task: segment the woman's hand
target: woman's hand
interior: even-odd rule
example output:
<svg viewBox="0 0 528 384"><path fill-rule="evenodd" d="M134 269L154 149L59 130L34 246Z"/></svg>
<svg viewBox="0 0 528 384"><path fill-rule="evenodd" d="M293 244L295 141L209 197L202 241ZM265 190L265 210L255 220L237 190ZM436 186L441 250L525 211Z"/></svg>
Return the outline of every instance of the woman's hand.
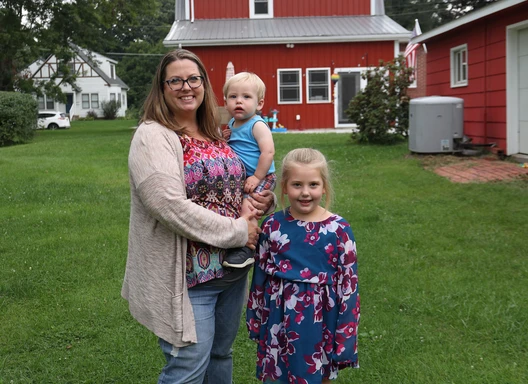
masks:
<svg viewBox="0 0 528 384"><path fill-rule="evenodd" d="M258 220L268 211L275 201L275 196L273 192L269 190L265 190L257 193L251 193L248 200L251 205L256 211L255 218Z"/></svg>
<svg viewBox="0 0 528 384"><path fill-rule="evenodd" d="M254 250L258 241L259 235L262 232L260 228L256 219L256 215L260 212L258 211L260 210L252 209L250 213L247 213L241 216L242 218L246 219L248 226L248 241L245 245Z"/></svg>

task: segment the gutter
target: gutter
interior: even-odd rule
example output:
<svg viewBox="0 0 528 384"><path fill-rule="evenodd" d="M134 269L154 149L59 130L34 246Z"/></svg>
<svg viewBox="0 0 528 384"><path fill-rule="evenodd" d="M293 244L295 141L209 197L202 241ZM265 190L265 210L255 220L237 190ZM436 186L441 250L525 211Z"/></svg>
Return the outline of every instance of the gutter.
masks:
<svg viewBox="0 0 528 384"><path fill-rule="evenodd" d="M312 37L288 37L272 39L250 39L244 38L220 40L215 39L199 40L164 40L163 45L167 47L188 46L188 47L209 46L249 45L272 45L294 43L335 43L348 42L387 41L397 41L403 43L408 43L411 33L402 34L378 35L364 35Z"/></svg>

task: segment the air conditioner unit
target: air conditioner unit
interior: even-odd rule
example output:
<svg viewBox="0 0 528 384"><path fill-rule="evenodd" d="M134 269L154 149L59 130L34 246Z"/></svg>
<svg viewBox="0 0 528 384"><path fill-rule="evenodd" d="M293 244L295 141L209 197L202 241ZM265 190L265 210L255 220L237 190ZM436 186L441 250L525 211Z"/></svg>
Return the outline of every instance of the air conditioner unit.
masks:
<svg viewBox="0 0 528 384"><path fill-rule="evenodd" d="M428 96L410 100L409 115L409 150L416 153L451 153L459 151L454 140L463 138L463 112L464 100L460 98L439 96Z"/></svg>

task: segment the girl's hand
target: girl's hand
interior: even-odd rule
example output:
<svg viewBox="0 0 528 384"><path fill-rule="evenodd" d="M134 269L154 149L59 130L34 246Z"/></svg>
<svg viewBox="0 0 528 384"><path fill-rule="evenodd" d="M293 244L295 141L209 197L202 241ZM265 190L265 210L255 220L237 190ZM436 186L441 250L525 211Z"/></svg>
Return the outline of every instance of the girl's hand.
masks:
<svg viewBox="0 0 528 384"><path fill-rule="evenodd" d="M251 206L257 210L255 217L258 221L271 207L275 201L275 196L273 192L269 190L265 190L257 193L251 193L248 199Z"/></svg>
<svg viewBox="0 0 528 384"><path fill-rule="evenodd" d="M247 221L248 227L248 241L245 245L254 250L258 241L259 235L262 232L256 220L256 215L264 213L259 210L254 209L249 213L247 213L241 216Z"/></svg>

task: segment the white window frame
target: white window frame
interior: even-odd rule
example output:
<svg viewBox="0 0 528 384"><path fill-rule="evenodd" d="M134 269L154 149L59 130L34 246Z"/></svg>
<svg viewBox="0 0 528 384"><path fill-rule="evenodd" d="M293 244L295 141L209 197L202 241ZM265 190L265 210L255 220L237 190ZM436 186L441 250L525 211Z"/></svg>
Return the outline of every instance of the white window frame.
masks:
<svg viewBox="0 0 528 384"><path fill-rule="evenodd" d="M91 105L92 109L99 109L99 97L98 93L91 93Z"/></svg>
<svg viewBox="0 0 528 384"><path fill-rule="evenodd" d="M463 44L456 47L451 48L450 53L450 61L451 83L451 88L467 86L468 84L468 51L467 44ZM465 53L465 62L463 59Z"/></svg>
<svg viewBox="0 0 528 384"><path fill-rule="evenodd" d="M274 17L273 6L273 0L268 0L267 1L268 5L268 13L266 14L256 14L255 11L255 2L257 1L261 2L266 1L266 0L249 0L250 14L250 18L254 19L263 18L272 18Z"/></svg>
<svg viewBox="0 0 528 384"><path fill-rule="evenodd" d="M38 96L39 110L55 110L55 102L54 100L47 97L47 95Z"/></svg>
<svg viewBox="0 0 528 384"><path fill-rule="evenodd" d="M277 70L277 92L278 92L277 96L278 104L302 104L302 68L282 68ZM281 89L285 86L281 86L281 72L297 72L299 81L298 85L294 86L294 87L298 88L299 100L295 101L283 101L281 98ZM292 86L288 86L286 87L293 88Z"/></svg>
<svg viewBox="0 0 528 384"><path fill-rule="evenodd" d="M327 103L331 103L331 90L330 85L331 81L330 74L330 67L324 67L320 68L306 68L306 104ZM310 84L310 72L326 72L327 81L326 85L327 93L327 99L323 99L311 100L311 93L310 91L311 87L315 87L322 88L323 84Z"/></svg>
<svg viewBox="0 0 528 384"><path fill-rule="evenodd" d="M110 77L113 79L117 78L114 76L116 76L115 71L115 66L114 64L110 64Z"/></svg>
<svg viewBox="0 0 528 384"><path fill-rule="evenodd" d="M81 95L82 109L90 109L90 94L86 93L84 93Z"/></svg>

